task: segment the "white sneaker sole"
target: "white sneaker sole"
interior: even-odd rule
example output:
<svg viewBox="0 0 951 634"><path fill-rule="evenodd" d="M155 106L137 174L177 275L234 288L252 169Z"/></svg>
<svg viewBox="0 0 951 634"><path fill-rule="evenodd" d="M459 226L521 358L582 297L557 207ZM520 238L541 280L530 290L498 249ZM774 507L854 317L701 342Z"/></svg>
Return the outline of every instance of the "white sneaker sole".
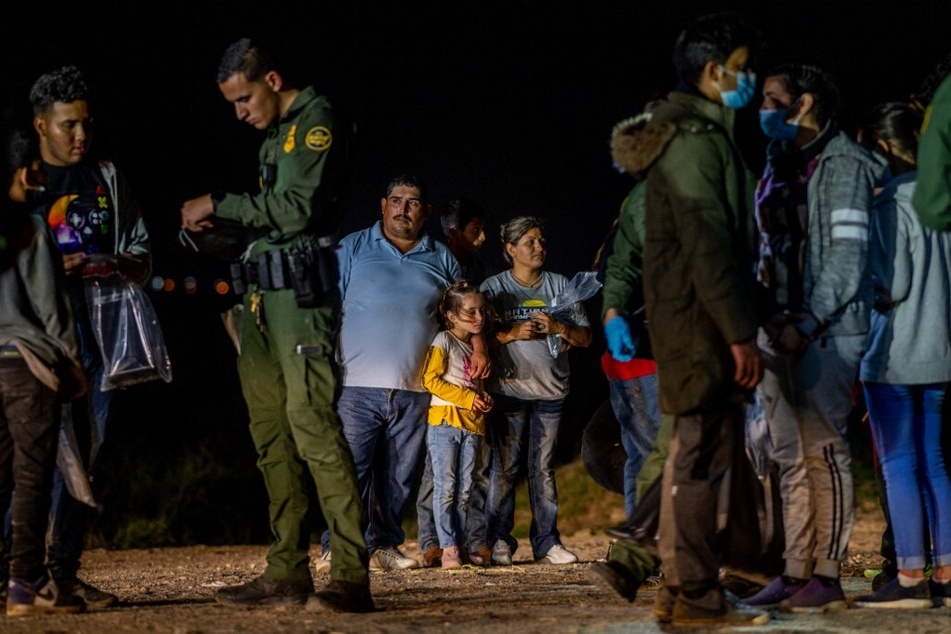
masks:
<svg viewBox="0 0 951 634"><path fill-rule="evenodd" d="M932 599L917 599L909 598L883 602L863 602L857 601L852 604L860 608L897 609L915 609L930 608L934 606Z"/></svg>

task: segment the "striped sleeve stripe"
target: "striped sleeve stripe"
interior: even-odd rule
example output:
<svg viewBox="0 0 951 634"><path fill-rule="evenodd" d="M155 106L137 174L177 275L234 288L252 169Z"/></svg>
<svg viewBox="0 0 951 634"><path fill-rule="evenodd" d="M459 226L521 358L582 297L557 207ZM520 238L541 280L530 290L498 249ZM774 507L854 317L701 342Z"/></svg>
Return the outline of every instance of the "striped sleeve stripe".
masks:
<svg viewBox="0 0 951 634"><path fill-rule="evenodd" d="M869 231L867 227L854 225L841 225L837 226L833 226L831 232L831 237L833 240L842 239L847 239L867 242L869 238Z"/></svg>
<svg viewBox="0 0 951 634"><path fill-rule="evenodd" d="M859 224L867 226L869 221L869 215L867 211L859 209L846 208L844 209L836 209L831 212L831 221L833 225L845 223Z"/></svg>

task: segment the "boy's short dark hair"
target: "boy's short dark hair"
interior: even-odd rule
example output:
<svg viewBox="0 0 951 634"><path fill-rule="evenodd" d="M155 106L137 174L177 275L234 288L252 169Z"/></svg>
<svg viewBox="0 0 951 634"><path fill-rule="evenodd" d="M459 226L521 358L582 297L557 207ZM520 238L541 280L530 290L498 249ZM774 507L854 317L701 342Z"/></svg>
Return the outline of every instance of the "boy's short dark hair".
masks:
<svg viewBox="0 0 951 634"><path fill-rule="evenodd" d="M459 229L463 229L474 219L484 219L486 216L483 206L474 201L462 198L449 201L440 216L440 223L444 234L448 239L450 229L454 227Z"/></svg>
<svg viewBox="0 0 951 634"><path fill-rule="evenodd" d="M82 72L75 65L68 65L40 76L32 86L29 95L33 108L34 115L39 115L49 111L55 102L69 103L80 100L88 101L90 96L89 87Z"/></svg>
<svg viewBox="0 0 951 634"><path fill-rule="evenodd" d="M692 21L681 31L674 46L673 61L679 80L692 86L696 85L706 64L711 61L723 65L737 48L748 47L751 60L759 47L759 36L755 29L739 16L728 12L703 16Z"/></svg>

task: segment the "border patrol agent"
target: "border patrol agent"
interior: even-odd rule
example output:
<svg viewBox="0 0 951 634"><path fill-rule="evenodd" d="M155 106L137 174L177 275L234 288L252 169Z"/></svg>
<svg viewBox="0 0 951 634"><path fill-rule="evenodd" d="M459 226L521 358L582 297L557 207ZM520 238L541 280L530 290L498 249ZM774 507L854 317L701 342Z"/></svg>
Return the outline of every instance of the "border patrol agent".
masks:
<svg viewBox="0 0 951 634"><path fill-rule="evenodd" d="M336 282L335 236L342 218L339 198L349 177L350 129L336 122L330 102L311 87L296 89L283 77L272 55L261 44L242 38L225 51L217 77L221 92L234 107L237 118L267 133L259 153L261 192L254 194L208 194L182 204L183 227L191 232L213 228L216 216L269 232L252 244L241 266L245 288L238 369L250 416L250 429L270 499L270 521L275 540L270 547L264 574L248 583L219 590L217 601L229 605L307 605L308 609L357 613L374 609L368 582L368 557L362 529L362 508L352 457L334 406L338 379L333 361L335 329L340 307ZM313 477L322 511L330 528L333 557L330 586L314 595L308 556L310 529L305 518L308 506L308 477Z"/></svg>

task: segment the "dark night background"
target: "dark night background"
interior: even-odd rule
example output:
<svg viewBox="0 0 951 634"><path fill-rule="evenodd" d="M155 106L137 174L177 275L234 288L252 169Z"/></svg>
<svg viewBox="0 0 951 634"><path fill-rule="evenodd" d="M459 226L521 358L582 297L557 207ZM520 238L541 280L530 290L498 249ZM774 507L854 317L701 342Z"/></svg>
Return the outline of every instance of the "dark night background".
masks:
<svg viewBox="0 0 951 634"><path fill-rule="evenodd" d="M255 187L260 132L236 121L213 81L222 50L237 37L260 36L277 44L302 81L329 93L357 122L361 151L343 234L374 223L387 179L400 172L416 172L428 181L436 211L451 197L467 196L479 200L489 212L486 253L496 271L502 267L497 225L514 215L533 214L548 219L549 269L569 276L588 267L632 182L612 168L607 142L613 125L674 85L670 54L676 34L691 17L718 9L736 10L760 28L768 46L758 68L761 80L770 64L792 58L814 62L836 74L844 97L847 128L878 101L907 98L951 50L947 32L951 10L945 2L904 2L875 7L865 2L454 2L434 3L196 2L37 3L25 17L0 21L0 79L4 116L29 121L27 94L37 75L71 62L84 68L96 94L96 149L112 157L131 182L153 238L154 274L177 281L179 291L153 294L173 361L174 382L136 386L121 393L105 458L99 535L113 546L260 539L265 535L266 510L234 368L234 353L218 319L229 300L211 291L215 279L228 277L224 265L175 249L181 201L213 189L240 190ZM604 344L597 336L590 350L573 352L575 386L563 432L562 461L576 456L583 426L608 393L597 361ZM754 170L761 168L762 143L753 106L742 114L739 134ZM196 294L181 291L185 275L198 278Z"/></svg>

